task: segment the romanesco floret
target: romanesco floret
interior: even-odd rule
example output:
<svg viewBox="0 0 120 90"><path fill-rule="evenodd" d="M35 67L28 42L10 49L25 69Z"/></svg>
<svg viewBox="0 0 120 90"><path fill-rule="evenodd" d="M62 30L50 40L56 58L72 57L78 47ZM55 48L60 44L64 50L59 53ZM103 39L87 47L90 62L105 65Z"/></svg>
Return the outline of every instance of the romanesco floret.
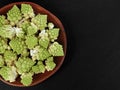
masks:
<svg viewBox="0 0 120 90"><path fill-rule="evenodd" d="M14 51L18 53L16 54L21 54L23 52L25 44L23 40L19 38L16 38L12 39L9 43L9 44L13 50Z"/></svg>
<svg viewBox="0 0 120 90"><path fill-rule="evenodd" d="M48 52L48 50L42 47L38 46L37 45L34 49L33 47L33 50L30 50L30 55L31 55L33 60L39 60L43 61L49 57L50 56L52 55Z"/></svg>
<svg viewBox="0 0 120 90"><path fill-rule="evenodd" d="M51 41L54 42L56 39L57 41L57 39L59 35L59 28L53 28L55 29L48 30L48 33Z"/></svg>
<svg viewBox="0 0 120 90"><path fill-rule="evenodd" d="M49 57L50 56L52 55L48 52L48 50L47 49L40 47L38 55L39 55L38 60L42 60L43 61Z"/></svg>
<svg viewBox="0 0 120 90"><path fill-rule="evenodd" d="M64 54L62 45L61 45L57 42L53 42L55 43L51 44L48 50L51 55L56 56L63 56Z"/></svg>
<svg viewBox="0 0 120 90"><path fill-rule="evenodd" d="M14 25L19 22L20 19L22 19L22 15L19 9L15 4L12 9L8 11L7 15L7 19L10 20L11 25Z"/></svg>
<svg viewBox="0 0 120 90"><path fill-rule="evenodd" d="M0 28L2 25L6 25L8 22L8 20L4 18L6 17L4 15L0 15Z"/></svg>
<svg viewBox="0 0 120 90"><path fill-rule="evenodd" d="M54 24L51 22L47 24L49 25L48 26L49 30L54 28Z"/></svg>
<svg viewBox="0 0 120 90"><path fill-rule="evenodd" d="M23 22L19 25L20 29L21 27L25 33L27 33L27 29L30 25L30 22L29 21L25 21Z"/></svg>
<svg viewBox="0 0 120 90"><path fill-rule="evenodd" d="M0 69L0 74L2 77L3 78L7 81L14 82L18 75L16 71L16 68L14 66L8 67L9 66L5 66Z"/></svg>
<svg viewBox="0 0 120 90"><path fill-rule="evenodd" d="M40 73L44 73L45 71L45 66L42 61L38 61L37 65L36 65L32 67L32 71L36 74Z"/></svg>
<svg viewBox="0 0 120 90"><path fill-rule="evenodd" d="M4 25L0 27L0 36L4 38L8 38L11 39L15 36L15 32L14 28L10 25Z"/></svg>
<svg viewBox="0 0 120 90"><path fill-rule="evenodd" d="M3 54L4 53L7 48L8 50L8 47L6 39L4 39L0 38L0 54Z"/></svg>
<svg viewBox="0 0 120 90"><path fill-rule="evenodd" d="M47 28L47 15L43 15L39 14L38 15L33 18L32 17L32 22L36 24L40 30L44 30L45 28L46 26Z"/></svg>
<svg viewBox="0 0 120 90"><path fill-rule="evenodd" d="M21 82L23 85L28 86L32 83L32 78L33 80L32 75L31 73L23 73L20 78L21 78Z"/></svg>
<svg viewBox="0 0 120 90"><path fill-rule="evenodd" d="M29 52L27 48L25 47L22 53L20 54L23 56L29 56Z"/></svg>
<svg viewBox="0 0 120 90"><path fill-rule="evenodd" d="M26 40L25 42L29 49L31 49L35 47L38 43L38 41L37 37L33 36L28 36L27 35Z"/></svg>
<svg viewBox="0 0 120 90"><path fill-rule="evenodd" d="M6 50L4 54L4 58L7 65L9 66L13 64L13 62L17 60L17 54L15 53L11 50Z"/></svg>
<svg viewBox="0 0 120 90"><path fill-rule="evenodd" d="M21 29L23 28L13 27L15 31L17 37L22 38L24 38L24 31Z"/></svg>
<svg viewBox="0 0 120 90"><path fill-rule="evenodd" d="M28 4L21 4L21 11L25 18L34 17L35 15L32 7Z"/></svg>
<svg viewBox="0 0 120 90"><path fill-rule="evenodd" d="M48 71L52 71L56 66L55 61L54 63L53 57L51 57L47 58L47 60L45 62L46 67L45 65L45 67L47 70Z"/></svg>
<svg viewBox="0 0 120 90"><path fill-rule="evenodd" d="M29 25L27 29L27 34L30 35L31 35L35 34L38 30L37 26L35 24L31 23L30 27Z"/></svg>
<svg viewBox="0 0 120 90"><path fill-rule="evenodd" d="M35 63L36 62L31 59L27 57L21 57L18 59L19 60L15 62L15 64L17 68L18 73L21 74L29 72L32 67Z"/></svg>
<svg viewBox="0 0 120 90"><path fill-rule="evenodd" d="M0 67L3 67L5 63L4 64L4 59L2 55L0 55Z"/></svg>
<svg viewBox="0 0 120 90"><path fill-rule="evenodd" d="M48 35L49 34L44 31L46 30L42 30L40 34L38 35L40 36L39 43L42 47L47 48L50 42L48 41L50 41Z"/></svg>

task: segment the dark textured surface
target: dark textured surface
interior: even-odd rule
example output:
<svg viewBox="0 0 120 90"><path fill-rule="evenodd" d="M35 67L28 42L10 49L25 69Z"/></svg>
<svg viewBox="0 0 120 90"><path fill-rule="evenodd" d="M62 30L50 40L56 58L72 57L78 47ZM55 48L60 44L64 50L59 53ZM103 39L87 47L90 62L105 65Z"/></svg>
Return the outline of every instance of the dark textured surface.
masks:
<svg viewBox="0 0 120 90"><path fill-rule="evenodd" d="M24 88L20 88L9 86L1 82L0 83L0 90L120 90L120 12L120 8L119 3L115 0L36 0L38 1L33 0L29 0L41 5L42 6L50 11L58 17L62 22L65 27L68 39L68 49L66 58L64 63L57 73L42 83L37 85L33 87ZM0 7L1 7L11 2L14 2L14 0L1 0L0 3Z"/></svg>

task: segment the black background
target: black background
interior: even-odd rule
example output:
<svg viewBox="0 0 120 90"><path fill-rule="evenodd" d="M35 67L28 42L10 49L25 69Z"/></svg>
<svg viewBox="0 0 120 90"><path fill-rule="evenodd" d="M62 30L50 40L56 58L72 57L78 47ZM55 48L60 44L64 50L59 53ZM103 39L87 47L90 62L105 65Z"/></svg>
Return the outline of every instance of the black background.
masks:
<svg viewBox="0 0 120 90"><path fill-rule="evenodd" d="M120 90L120 12L120 7L119 3L115 0L36 0L38 1L32 0L28 0L34 2L42 6L47 9L58 17L62 22L65 28L65 29L67 36L68 42L67 55L64 62L62 66L57 73L56 73L51 77L42 83L37 85L33 87L24 88L20 88L7 85L2 82L0 82L0 90ZM11 2L16 2L13 0L0 0L0 7L2 7L7 4ZM15 0L18 1L24 1L22 0Z"/></svg>

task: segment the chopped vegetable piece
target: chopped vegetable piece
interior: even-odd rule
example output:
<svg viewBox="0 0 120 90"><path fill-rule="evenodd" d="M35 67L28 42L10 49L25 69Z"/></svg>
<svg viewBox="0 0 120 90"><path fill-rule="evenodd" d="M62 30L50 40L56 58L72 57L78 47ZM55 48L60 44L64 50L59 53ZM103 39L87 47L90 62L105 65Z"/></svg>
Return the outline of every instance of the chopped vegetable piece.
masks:
<svg viewBox="0 0 120 90"><path fill-rule="evenodd" d="M54 28L54 24L50 22L49 24L48 22L48 27L49 29L53 29Z"/></svg>
<svg viewBox="0 0 120 90"><path fill-rule="evenodd" d="M11 25L4 25L0 27L0 36L4 38L7 38L11 39L15 36L15 32L14 27L13 29Z"/></svg>
<svg viewBox="0 0 120 90"><path fill-rule="evenodd" d="M35 24L31 23L31 26L28 26L27 30L27 34L30 35L31 35L35 34L38 30L37 26Z"/></svg>
<svg viewBox="0 0 120 90"><path fill-rule="evenodd" d="M32 22L36 24L40 30L44 30L45 28L46 26L47 28L47 15L43 15L39 14L38 15L33 18L32 17Z"/></svg>
<svg viewBox="0 0 120 90"><path fill-rule="evenodd" d="M59 35L59 28L53 28L55 29L48 30L48 33L51 40L53 43L56 39L57 41L57 39Z"/></svg>
<svg viewBox="0 0 120 90"><path fill-rule="evenodd" d="M3 67L5 63L4 64L4 59L2 55L0 55L0 67Z"/></svg>
<svg viewBox="0 0 120 90"><path fill-rule="evenodd" d="M8 20L4 18L6 17L4 15L0 15L0 28L3 24L4 25L8 24Z"/></svg>
<svg viewBox="0 0 120 90"><path fill-rule="evenodd" d="M25 40L27 46L28 46L29 49L31 49L35 47L38 43L38 39L34 36L27 36L26 38L26 42Z"/></svg>
<svg viewBox="0 0 120 90"><path fill-rule="evenodd" d="M53 57L51 57L47 58L47 60L45 62L46 66L44 67L48 70L46 71L52 71L55 67L56 65L53 60Z"/></svg>
<svg viewBox="0 0 120 90"><path fill-rule="evenodd" d="M32 82L32 78L33 80L32 75L31 73L25 73L21 75L21 83L26 86L29 86Z"/></svg>
<svg viewBox="0 0 120 90"><path fill-rule="evenodd" d="M21 4L21 11L25 18L34 17L35 15L33 10L31 6L32 5L26 4Z"/></svg>
<svg viewBox="0 0 120 90"><path fill-rule="evenodd" d="M17 60L17 54L12 51L8 50L6 50L4 54L5 62L8 64L6 65L10 65L9 66L13 64L14 63L12 62Z"/></svg>
<svg viewBox="0 0 120 90"><path fill-rule="evenodd" d="M44 73L45 71L45 67L42 61L38 61L37 65L36 65L32 67L32 71L36 74L40 73Z"/></svg>
<svg viewBox="0 0 120 90"><path fill-rule="evenodd" d="M18 73L20 74L29 72L32 67L35 63L33 60L27 57L28 58L25 57L21 57L18 59L19 60L15 62L15 64L17 68Z"/></svg>
<svg viewBox="0 0 120 90"><path fill-rule="evenodd" d="M7 81L14 82L18 75L16 71L16 68L14 66L8 67L9 66L5 66L0 69L0 74L2 77L3 78Z"/></svg>
<svg viewBox="0 0 120 90"><path fill-rule="evenodd" d="M22 15L19 8L15 5L14 5L12 9L8 11L7 15L7 19L10 20L11 25L14 25L18 23L21 18L22 20Z"/></svg>
<svg viewBox="0 0 120 90"><path fill-rule="evenodd" d="M15 38L11 40L9 44L13 50L14 51L18 53L16 54L21 54L23 52L25 45L23 40L19 38Z"/></svg>
<svg viewBox="0 0 120 90"><path fill-rule="evenodd" d="M53 42L55 43L51 44L48 50L51 55L56 56L63 56L64 54L63 50L62 45L61 45L57 42Z"/></svg>

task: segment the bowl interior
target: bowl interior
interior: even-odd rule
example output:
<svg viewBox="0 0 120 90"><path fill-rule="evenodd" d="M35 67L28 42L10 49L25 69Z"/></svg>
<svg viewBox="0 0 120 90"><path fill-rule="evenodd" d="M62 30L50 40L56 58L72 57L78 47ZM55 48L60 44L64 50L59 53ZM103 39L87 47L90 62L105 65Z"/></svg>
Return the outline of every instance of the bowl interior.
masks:
<svg viewBox="0 0 120 90"><path fill-rule="evenodd" d="M5 15L8 11L9 10L14 6L12 5L17 5L19 6L23 3L30 4L33 8L36 14L39 13L43 14L47 14L48 16L48 21L50 21L54 23L56 27L59 27L60 29L60 33L58 38L58 42L63 45L64 54L66 54L66 44L67 46L66 36L63 25L62 24L60 20L54 15L47 10L42 7L41 6L31 2L15 2L17 3L12 3L7 5L0 9L0 13L1 15L3 14ZM47 71L43 74L37 74L33 76L33 81L31 85L30 86L36 85L36 84L40 83L45 80L51 76L59 69L63 62L65 57L65 55L60 57L55 57L56 68L52 71L47 72ZM0 77L0 80L10 85L22 87L24 87L20 82L20 78L18 77L15 82L13 82L11 83L6 81Z"/></svg>

